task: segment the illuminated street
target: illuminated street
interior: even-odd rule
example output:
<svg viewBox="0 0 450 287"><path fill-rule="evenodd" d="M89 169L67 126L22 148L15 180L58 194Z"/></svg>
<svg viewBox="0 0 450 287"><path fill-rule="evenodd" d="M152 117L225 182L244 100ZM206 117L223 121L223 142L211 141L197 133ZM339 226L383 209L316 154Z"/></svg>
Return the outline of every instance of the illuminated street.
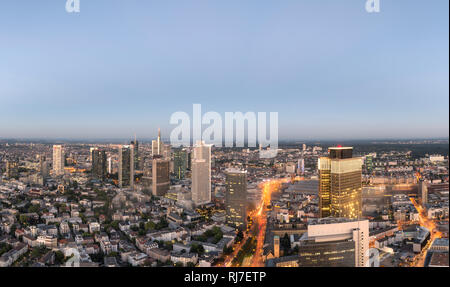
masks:
<svg viewBox="0 0 450 287"><path fill-rule="evenodd" d="M277 191L281 186L282 183L289 182L291 178L285 178L281 179L275 179L264 181L258 185L262 192L262 197L260 206L255 210L250 212L249 215L253 220L253 224L248 232L244 233L244 238L238 245L234 246L233 253L225 257L225 260L222 266L228 267L232 266L232 262L248 238L254 234L256 234L257 243L255 253L251 259L251 267L260 267L264 266L262 254L263 252L263 247L265 236L267 220L267 208L270 203L272 193ZM301 178L295 178L295 180L301 180ZM249 261L245 260L244 263Z"/></svg>
<svg viewBox="0 0 450 287"><path fill-rule="evenodd" d="M260 187L263 193L261 204L256 214L253 218L254 223L258 228L257 241L257 245L255 253L252 262L251 267L260 267L264 266L263 257L263 247L264 243L267 224L267 208L270 204L271 198L272 193L278 191L282 183L290 182L291 178L285 178L283 179L275 179L267 181L261 183ZM304 178L296 177L295 180L301 180Z"/></svg>
<svg viewBox="0 0 450 287"><path fill-rule="evenodd" d="M430 233L430 238L429 242L425 245L421 253L417 255L416 256L413 261L412 266L419 267L423 267L427 252L432 243L436 238L440 238L442 237L442 233L436 230L436 224L433 220L429 219L422 205L421 205L413 198L410 199L419 213L419 224L424 227L428 229Z"/></svg>

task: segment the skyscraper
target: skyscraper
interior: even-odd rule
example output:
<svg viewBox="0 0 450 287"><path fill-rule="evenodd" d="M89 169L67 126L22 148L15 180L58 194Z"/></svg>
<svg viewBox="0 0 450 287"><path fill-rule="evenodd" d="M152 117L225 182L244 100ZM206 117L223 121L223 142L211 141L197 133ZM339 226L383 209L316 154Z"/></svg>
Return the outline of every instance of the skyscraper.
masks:
<svg viewBox="0 0 450 287"><path fill-rule="evenodd" d="M365 159L365 165L367 173L371 174L373 170L373 156L371 155L367 155Z"/></svg>
<svg viewBox="0 0 450 287"><path fill-rule="evenodd" d="M155 157L152 163L152 194L156 196L164 196L170 188L170 184L169 165L170 161L166 159Z"/></svg>
<svg viewBox="0 0 450 287"><path fill-rule="evenodd" d="M39 168L40 174L44 179L48 177L49 175L48 164L45 155L40 155L39 158Z"/></svg>
<svg viewBox="0 0 450 287"><path fill-rule="evenodd" d="M101 180L105 180L106 178L106 153L104 150L94 149L92 152L92 164L91 171L92 177Z"/></svg>
<svg viewBox="0 0 450 287"><path fill-rule="evenodd" d="M207 145L202 141L198 141L193 150L192 167L192 185L191 189L192 193L192 199L195 205L199 205L206 204L211 202L211 145Z"/></svg>
<svg viewBox="0 0 450 287"><path fill-rule="evenodd" d="M134 186L134 150L131 146L127 145L119 146L119 168L118 173L119 187L125 187L129 186L133 188Z"/></svg>
<svg viewBox="0 0 450 287"><path fill-rule="evenodd" d="M334 218L331 217L315 220L309 223L307 229L307 233L302 236L299 247L299 267L365 267L368 261L369 239L369 224L368 220L354 220L343 218Z"/></svg>
<svg viewBox="0 0 450 287"><path fill-rule="evenodd" d="M108 173L112 174L112 158L111 156L107 158L108 166Z"/></svg>
<svg viewBox="0 0 450 287"><path fill-rule="evenodd" d="M302 175L304 175L305 171L305 161L303 157L299 159L298 162L297 170L297 174Z"/></svg>
<svg viewBox="0 0 450 287"><path fill-rule="evenodd" d="M139 143L136 138L136 135L134 141L131 141L130 147L131 146L134 152L134 170L139 170L141 169L140 165L139 148Z"/></svg>
<svg viewBox="0 0 450 287"><path fill-rule="evenodd" d="M162 155L163 153L163 144L161 140L161 133L159 127L158 130L158 135L157 140L152 140L152 156Z"/></svg>
<svg viewBox="0 0 450 287"><path fill-rule="evenodd" d="M318 162L319 174L319 199L320 217L326 217L331 216L335 217L358 218L362 215L362 162L361 158L353 158L353 147L333 147L329 149L329 157L320 157Z"/></svg>
<svg viewBox="0 0 450 287"><path fill-rule="evenodd" d="M93 151L97 149L96 147L90 147L90 151L89 156L90 154L89 161L92 162L93 160Z"/></svg>
<svg viewBox="0 0 450 287"><path fill-rule="evenodd" d="M246 222L247 192L247 171L238 170L238 169L231 168L226 170L226 191L225 198L226 218L226 222L231 225L241 230L245 230L246 226Z"/></svg>
<svg viewBox="0 0 450 287"><path fill-rule="evenodd" d="M53 145L53 175L57 176L59 175L63 175L64 173L64 158L63 149L61 145Z"/></svg>
<svg viewBox="0 0 450 287"><path fill-rule="evenodd" d="M184 179L187 167L187 163L188 159L187 151L184 149L179 149L174 151L173 156L174 154L174 168L175 178L178 179Z"/></svg>
<svg viewBox="0 0 450 287"><path fill-rule="evenodd" d="M6 163L6 176L9 178L15 178L19 176L19 164L18 160L14 159L15 160L7 160Z"/></svg>

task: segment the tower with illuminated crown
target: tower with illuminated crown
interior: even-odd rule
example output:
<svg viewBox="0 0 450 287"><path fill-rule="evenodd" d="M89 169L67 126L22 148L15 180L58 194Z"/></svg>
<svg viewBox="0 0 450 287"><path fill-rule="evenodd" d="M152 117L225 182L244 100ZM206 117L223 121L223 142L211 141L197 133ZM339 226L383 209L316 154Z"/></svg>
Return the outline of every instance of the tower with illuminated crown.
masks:
<svg viewBox="0 0 450 287"><path fill-rule="evenodd" d="M361 158L353 157L353 147L337 147L329 148L329 157L320 157L318 162L319 174L319 201L320 217L326 217L331 216L335 217L356 218L360 218L362 214L362 162Z"/></svg>

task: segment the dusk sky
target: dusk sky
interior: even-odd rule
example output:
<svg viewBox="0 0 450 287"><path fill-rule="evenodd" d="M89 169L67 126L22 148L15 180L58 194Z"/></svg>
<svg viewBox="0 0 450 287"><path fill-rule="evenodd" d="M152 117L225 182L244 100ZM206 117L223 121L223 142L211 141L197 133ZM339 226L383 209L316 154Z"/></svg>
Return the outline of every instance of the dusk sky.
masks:
<svg viewBox="0 0 450 287"><path fill-rule="evenodd" d="M65 0L1 0L0 8L0 138L130 138L136 133L139 138L153 138L160 126L164 137L168 137L173 126L169 125L170 115L178 110L192 114L192 104L202 104L203 112L279 112L279 139L444 138L449 136L449 0L381 0L381 12L368 14L365 9L365 0L282 0L155 0L81 0L81 13L70 14L65 11Z"/></svg>

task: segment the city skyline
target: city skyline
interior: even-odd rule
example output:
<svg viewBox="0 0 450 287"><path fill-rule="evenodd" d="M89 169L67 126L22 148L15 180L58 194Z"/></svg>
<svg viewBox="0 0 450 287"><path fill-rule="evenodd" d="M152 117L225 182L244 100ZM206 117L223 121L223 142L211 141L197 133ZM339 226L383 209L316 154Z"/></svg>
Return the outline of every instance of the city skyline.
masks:
<svg viewBox="0 0 450 287"><path fill-rule="evenodd" d="M1 3L0 18L0 36L9 44L2 46L0 74L0 96L3 108L0 117L0 138L49 138L90 139L130 138L135 134L155 139L155 130L160 126L166 139L174 126L169 125L170 114L179 111L191 112L193 103L201 103L206 111L279 112L279 138L306 140L329 139L349 139L448 138L448 1L384 1L380 13L368 14L364 8L365 1L354 0L343 3L308 1L285 1L281 4L270 1L239 1L190 3L151 1L143 3L124 3L105 1L82 1L81 14L66 14L63 4L52 1L27 2L23 1ZM340 129L329 128L334 121L339 123Z"/></svg>

